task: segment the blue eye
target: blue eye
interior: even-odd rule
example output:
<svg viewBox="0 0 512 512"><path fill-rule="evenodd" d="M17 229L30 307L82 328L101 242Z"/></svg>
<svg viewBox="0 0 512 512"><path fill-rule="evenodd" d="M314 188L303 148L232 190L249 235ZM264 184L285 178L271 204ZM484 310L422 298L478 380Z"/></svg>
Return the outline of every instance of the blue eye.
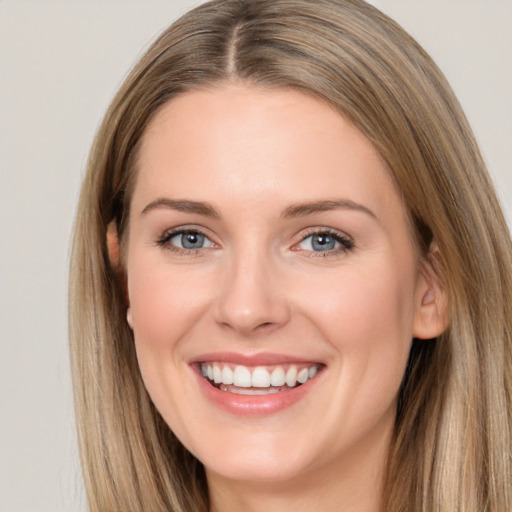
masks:
<svg viewBox="0 0 512 512"><path fill-rule="evenodd" d="M169 240L172 244L181 248L190 249L195 249L202 248L204 244L206 237L200 233L194 232L186 232L175 235Z"/></svg>
<svg viewBox="0 0 512 512"><path fill-rule="evenodd" d="M327 234L316 234L310 236L312 249L316 251L325 251L332 250L338 247L339 243L331 236Z"/></svg>
<svg viewBox="0 0 512 512"><path fill-rule="evenodd" d="M158 241L159 245L166 246L170 249L197 250L214 246L213 242L206 236L198 231L188 230L183 230L181 231L176 231L166 234Z"/></svg>
<svg viewBox="0 0 512 512"><path fill-rule="evenodd" d="M319 231L306 236L297 246L300 250L316 252L333 253L343 252L353 248L353 244L352 240L339 234L326 231Z"/></svg>

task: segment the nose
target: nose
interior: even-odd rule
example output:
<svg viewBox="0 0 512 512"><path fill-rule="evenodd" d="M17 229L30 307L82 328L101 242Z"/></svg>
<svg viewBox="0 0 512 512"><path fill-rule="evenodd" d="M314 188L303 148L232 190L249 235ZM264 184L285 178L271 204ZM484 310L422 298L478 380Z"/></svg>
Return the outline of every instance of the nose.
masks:
<svg viewBox="0 0 512 512"><path fill-rule="evenodd" d="M247 251L232 260L223 273L221 286L217 298L214 310L215 321L222 326L245 336L252 336L260 333L273 331L285 325L290 317L290 310L286 295L286 290L280 285L279 270L269 257L262 254L252 253L248 255Z"/></svg>

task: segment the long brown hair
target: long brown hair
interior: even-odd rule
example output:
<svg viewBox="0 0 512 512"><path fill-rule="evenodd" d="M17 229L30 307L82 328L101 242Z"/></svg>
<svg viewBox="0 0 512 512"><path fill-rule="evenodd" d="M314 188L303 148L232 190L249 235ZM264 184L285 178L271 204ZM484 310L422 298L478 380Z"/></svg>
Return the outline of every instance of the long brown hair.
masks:
<svg viewBox="0 0 512 512"><path fill-rule="evenodd" d="M139 373L132 337L125 320L126 303L118 268L110 266L105 242L107 226L115 219L122 242L125 235L136 166L138 144L146 126L161 106L183 91L234 80L275 88L294 88L326 101L355 124L380 152L390 169L407 208L420 250L426 255L433 242L437 248L436 266L450 302L451 327L436 340L414 342L400 395L394 441L391 447L382 508L391 512L510 512L512 505L512 251L510 235L475 140L459 104L441 72L418 44L390 19L361 0L213 0L188 13L163 33L132 70L106 113L92 148L78 206L71 265L70 296L70 331L75 400L83 471L91 512L138 511L207 511L208 499L203 467L174 436L150 402Z"/></svg>

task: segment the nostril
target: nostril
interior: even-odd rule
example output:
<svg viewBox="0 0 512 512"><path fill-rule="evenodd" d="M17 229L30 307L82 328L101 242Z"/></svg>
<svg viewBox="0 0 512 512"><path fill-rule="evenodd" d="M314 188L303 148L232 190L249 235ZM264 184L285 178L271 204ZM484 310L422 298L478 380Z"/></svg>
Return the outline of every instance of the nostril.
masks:
<svg viewBox="0 0 512 512"><path fill-rule="evenodd" d="M278 327L280 324L279 322L275 322L267 321L268 322L263 322L255 326L252 330L254 332L268 332Z"/></svg>
<svg viewBox="0 0 512 512"><path fill-rule="evenodd" d="M248 279L236 279L232 278L232 282L217 296L214 308L214 317L217 324L225 328L230 328L243 333L257 332L264 333L286 324L289 319L289 310L285 298L270 286L261 286L256 283L256 278Z"/></svg>
<svg viewBox="0 0 512 512"><path fill-rule="evenodd" d="M220 324L226 328L233 329L241 331L250 331L254 332L269 331L274 328L278 326L278 323L272 322L265 322L259 323L255 322L254 324L250 325L249 324L243 325L240 323L235 324L229 321L227 322L220 322Z"/></svg>

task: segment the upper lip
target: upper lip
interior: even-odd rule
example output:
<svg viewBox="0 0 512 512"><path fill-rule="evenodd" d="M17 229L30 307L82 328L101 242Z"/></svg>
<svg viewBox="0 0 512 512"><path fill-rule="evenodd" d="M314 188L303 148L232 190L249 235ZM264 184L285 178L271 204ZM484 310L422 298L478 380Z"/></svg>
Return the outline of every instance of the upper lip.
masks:
<svg viewBox="0 0 512 512"><path fill-rule="evenodd" d="M298 357L295 355L289 355L276 353L262 352L260 353L246 354L234 352L212 352L199 355L191 359L189 364L209 362L223 362L247 366L266 366L293 363L304 363L311 364L320 363L320 361L309 358Z"/></svg>

